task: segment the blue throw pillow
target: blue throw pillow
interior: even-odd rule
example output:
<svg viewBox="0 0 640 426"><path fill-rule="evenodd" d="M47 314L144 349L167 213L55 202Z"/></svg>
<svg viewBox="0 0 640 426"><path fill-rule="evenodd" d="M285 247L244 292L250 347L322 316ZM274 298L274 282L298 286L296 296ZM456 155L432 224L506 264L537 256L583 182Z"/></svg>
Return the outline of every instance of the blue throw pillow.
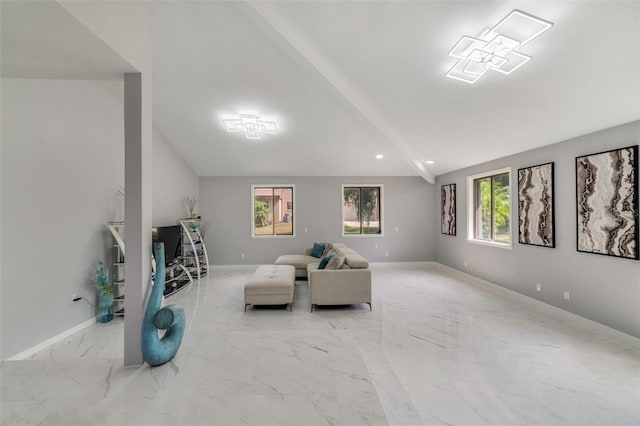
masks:
<svg viewBox="0 0 640 426"><path fill-rule="evenodd" d="M332 258L336 255L334 254L330 254L322 259L318 267L318 269L325 269L326 266L331 259Z"/></svg>
<svg viewBox="0 0 640 426"><path fill-rule="evenodd" d="M317 258L321 258L324 251L325 246L324 244L314 243L312 250L310 254L312 256Z"/></svg>

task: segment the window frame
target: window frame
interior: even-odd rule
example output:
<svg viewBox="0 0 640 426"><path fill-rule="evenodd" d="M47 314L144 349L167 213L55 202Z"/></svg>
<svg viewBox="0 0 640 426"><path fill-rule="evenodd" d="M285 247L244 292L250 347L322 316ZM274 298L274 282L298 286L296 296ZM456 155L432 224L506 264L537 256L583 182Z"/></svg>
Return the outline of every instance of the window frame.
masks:
<svg viewBox="0 0 640 426"><path fill-rule="evenodd" d="M384 223L384 184L353 183L351 184L341 184L340 200L341 222L340 221L341 232L341 236L346 238L355 237L362 237L369 238L384 237L385 228ZM379 192L379 200L380 216L379 220L380 226L380 233L371 234L361 233L344 233L344 224L345 220L344 215L344 192L345 188L352 188L354 187L361 188L378 188ZM361 226L362 228L362 221Z"/></svg>
<svg viewBox="0 0 640 426"><path fill-rule="evenodd" d="M513 175L511 166L506 168L497 169L469 176L467 176L467 237L466 241L470 243L506 249L512 249L514 240L513 219L518 217L514 216L513 189ZM509 216L509 243L501 242L494 240L480 239L476 237L476 194L475 181L483 178L487 178L506 173L508 174L509 182Z"/></svg>
<svg viewBox="0 0 640 426"><path fill-rule="evenodd" d="M251 231L250 238L255 239L282 238L292 238L296 236L296 200L295 184L251 184L250 195L250 215ZM272 234L256 235L255 218L255 189L259 188L284 189L291 188L292 192L292 234ZM275 226L274 231L275 233Z"/></svg>

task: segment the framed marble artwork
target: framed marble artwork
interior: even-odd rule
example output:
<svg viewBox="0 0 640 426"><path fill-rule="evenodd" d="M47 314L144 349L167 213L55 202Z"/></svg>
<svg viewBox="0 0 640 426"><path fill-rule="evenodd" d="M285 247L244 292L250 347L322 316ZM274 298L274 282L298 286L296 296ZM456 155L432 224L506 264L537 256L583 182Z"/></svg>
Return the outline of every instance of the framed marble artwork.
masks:
<svg viewBox="0 0 640 426"><path fill-rule="evenodd" d="M456 236L456 184L447 184L441 186L441 233L447 235Z"/></svg>
<svg viewBox="0 0 640 426"><path fill-rule="evenodd" d="M638 247L639 243L638 198L638 145L599 153L576 157L577 234L577 251L640 260Z"/></svg>
<svg viewBox="0 0 640 426"><path fill-rule="evenodd" d="M554 184L554 162L518 169L518 211L519 243L554 248L555 246Z"/></svg>

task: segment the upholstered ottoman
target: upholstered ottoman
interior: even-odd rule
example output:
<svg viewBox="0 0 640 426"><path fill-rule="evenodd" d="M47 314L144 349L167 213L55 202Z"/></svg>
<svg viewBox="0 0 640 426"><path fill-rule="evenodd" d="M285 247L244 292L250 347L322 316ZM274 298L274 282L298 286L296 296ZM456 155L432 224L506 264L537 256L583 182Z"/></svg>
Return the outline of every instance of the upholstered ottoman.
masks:
<svg viewBox="0 0 640 426"><path fill-rule="evenodd" d="M286 265L263 265L258 267L250 279L244 286L245 313L248 305L271 305L288 304L291 312L295 285L295 270L294 266Z"/></svg>

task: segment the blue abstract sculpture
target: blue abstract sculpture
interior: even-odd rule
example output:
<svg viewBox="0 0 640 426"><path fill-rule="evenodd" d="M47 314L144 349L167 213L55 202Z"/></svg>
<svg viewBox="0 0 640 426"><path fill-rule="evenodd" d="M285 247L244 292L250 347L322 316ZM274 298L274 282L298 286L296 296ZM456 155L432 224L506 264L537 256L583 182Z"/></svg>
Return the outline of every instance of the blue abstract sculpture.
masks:
<svg viewBox="0 0 640 426"><path fill-rule="evenodd" d="M141 347L144 360L152 366L159 366L171 360L176 354L182 341L186 323L185 314L183 308L176 305L168 305L161 309L165 283L165 260L163 243L154 243L154 253L156 261L156 273L154 283L145 311L142 323L141 340ZM158 330L167 330L162 338L159 337Z"/></svg>

